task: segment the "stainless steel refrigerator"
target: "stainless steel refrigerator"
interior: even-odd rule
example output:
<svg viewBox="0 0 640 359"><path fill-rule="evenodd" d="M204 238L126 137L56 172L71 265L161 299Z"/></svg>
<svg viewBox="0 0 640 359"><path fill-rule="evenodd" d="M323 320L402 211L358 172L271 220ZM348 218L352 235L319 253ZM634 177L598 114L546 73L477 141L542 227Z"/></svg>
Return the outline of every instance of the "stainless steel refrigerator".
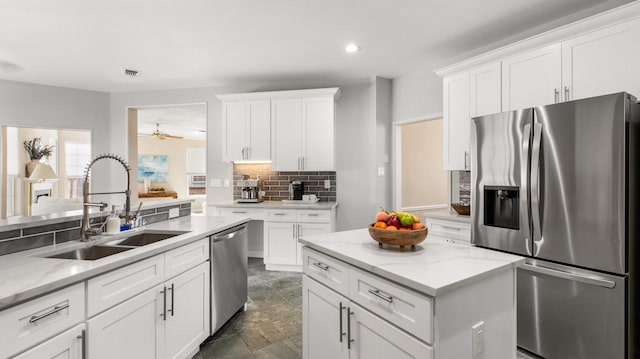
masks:
<svg viewBox="0 0 640 359"><path fill-rule="evenodd" d="M475 245L527 256L526 263L517 270L517 341L519 347L545 358L608 358L640 358L638 324L638 257L640 189L638 183L640 176L640 107L633 96L624 92L598 97L474 118L471 127L471 167L472 223L471 240Z"/></svg>

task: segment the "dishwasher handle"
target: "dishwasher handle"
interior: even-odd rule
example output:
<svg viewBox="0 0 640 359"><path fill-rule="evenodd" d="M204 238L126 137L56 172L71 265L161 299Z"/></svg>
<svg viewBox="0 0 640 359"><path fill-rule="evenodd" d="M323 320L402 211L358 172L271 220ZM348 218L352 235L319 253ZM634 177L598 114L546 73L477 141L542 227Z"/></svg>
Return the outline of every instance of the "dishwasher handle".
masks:
<svg viewBox="0 0 640 359"><path fill-rule="evenodd" d="M247 227L245 226L241 226L243 227L235 227L229 230L218 233L212 236L213 242L219 242L225 240L234 238L234 237L243 233L247 231Z"/></svg>

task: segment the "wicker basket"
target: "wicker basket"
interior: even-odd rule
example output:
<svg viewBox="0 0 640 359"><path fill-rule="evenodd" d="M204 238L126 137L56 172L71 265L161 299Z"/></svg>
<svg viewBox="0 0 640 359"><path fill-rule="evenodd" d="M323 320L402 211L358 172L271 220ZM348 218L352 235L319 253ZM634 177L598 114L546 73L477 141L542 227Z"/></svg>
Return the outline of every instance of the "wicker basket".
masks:
<svg viewBox="0 0 640 359"><path fill-rule="evenodd" d="M370 236L378 242L378 246L382 249L384 244L391 245L395 245L399 246L401 250L410 245L411 250L415 250L415 245L424 241L428 234L428 230L426 227L419 230L399 231L401 230L395 231L377 228L376 229L373 224L368 227Z"/></svg>
<svg viewBox="0 0 640 359"><path fill-rule="evenodd" d="M469 204L457 203L452 203L451 206L459 215L470 215L470 206Z"/></svg>

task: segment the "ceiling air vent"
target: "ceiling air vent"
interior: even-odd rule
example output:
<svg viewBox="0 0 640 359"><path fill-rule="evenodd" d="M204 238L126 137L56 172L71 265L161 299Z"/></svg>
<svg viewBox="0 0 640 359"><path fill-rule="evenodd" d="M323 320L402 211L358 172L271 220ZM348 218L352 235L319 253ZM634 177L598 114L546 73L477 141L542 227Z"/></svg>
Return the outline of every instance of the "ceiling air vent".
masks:
<svg viewBox="0 0 640 359"><path fill-rule="evenodd" d="M124 75L128 77L141 77L141 73L139 71L130 69L124 69Z"/></svg>

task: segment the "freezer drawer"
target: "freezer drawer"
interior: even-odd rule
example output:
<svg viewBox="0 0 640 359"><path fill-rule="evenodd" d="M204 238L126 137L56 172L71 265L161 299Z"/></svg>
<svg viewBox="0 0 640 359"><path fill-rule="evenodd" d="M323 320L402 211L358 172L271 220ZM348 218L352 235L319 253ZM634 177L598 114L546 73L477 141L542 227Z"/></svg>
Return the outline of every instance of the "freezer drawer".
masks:
<svg viewBox="0 0 640 359"><path fill-rule="evenodd" d="M602 358L615 359L625 359L626 328L625 323L625 297L626 277L610 275L563 266L539 260L529 260L517 270L517 340L518 346L545 358L580 359Z"/></svg>

